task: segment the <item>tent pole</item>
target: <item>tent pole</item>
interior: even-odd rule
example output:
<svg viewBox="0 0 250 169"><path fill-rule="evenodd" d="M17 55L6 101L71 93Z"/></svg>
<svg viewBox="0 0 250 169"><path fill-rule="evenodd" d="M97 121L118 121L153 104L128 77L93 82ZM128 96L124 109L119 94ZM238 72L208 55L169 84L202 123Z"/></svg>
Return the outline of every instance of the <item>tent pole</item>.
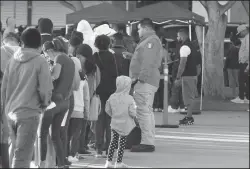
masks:
<svg viewBox="0 0 250 169"><path fill-rule="evenodd" d="M66 36L68 34L68 30L69 26L70 25L66 24L66 28L65 32Z"/></svg>
<svg viewBox="0 0 250 169"><path fill-rule="evenodd" d="M201 98L200 103L200 111L202 111L203 101L203 91L204 77L204 62L205 48L205 26L203 26L203 30L202 45L202 73L201 71L202 75L201 88L201 96L200 100Z"/></svg>
<svg viewBox="0 0 250 169"><path fill-rule="evenodd" d="M126 0L126 11L129 11L129 0Z"/></svg>
<svg viewBox="0 0 250 169"><path fill-rule="evenodd" d="M191 29L192 31L191 26L191 21L189 21L189 38L191 42L192 40L192 36Z"/></svg>

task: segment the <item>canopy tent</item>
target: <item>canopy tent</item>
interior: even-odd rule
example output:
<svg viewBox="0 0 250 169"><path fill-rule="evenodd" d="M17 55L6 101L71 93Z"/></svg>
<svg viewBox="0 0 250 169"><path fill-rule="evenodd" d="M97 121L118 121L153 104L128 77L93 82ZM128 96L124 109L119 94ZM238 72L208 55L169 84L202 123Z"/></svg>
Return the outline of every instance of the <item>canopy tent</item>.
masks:
<svg viewBox="0 0 250 169"><path fill-rule="evenodd" d="M170 25L172 20L172 22L180 21L181 22L183 21L189 23L189 21L191 21L195 24L199 24L204 25L205 23L205 18L199 15L188 10L178 6L169 1L163 1L165 2L161 2L143 7L135 9L135 11L130 13L123 18L124 20L129 21L137 21L142 19L143 18L149 18L156 22L162 22L160 23L166 22L164 23L169 22Z"/></svg>
<svg viewBox="0 0 250 169"><path fill-rule="evenodd" d="M74 12L66 15L66 24L73 24L77 23L83 19L87 20L90 23L96 24L102 21L107 21L111 23L120 23L122 18L128 14L128 12L126 11L109 3L102 3L97 5L88 7L83 9L80 11Z"/></svg>

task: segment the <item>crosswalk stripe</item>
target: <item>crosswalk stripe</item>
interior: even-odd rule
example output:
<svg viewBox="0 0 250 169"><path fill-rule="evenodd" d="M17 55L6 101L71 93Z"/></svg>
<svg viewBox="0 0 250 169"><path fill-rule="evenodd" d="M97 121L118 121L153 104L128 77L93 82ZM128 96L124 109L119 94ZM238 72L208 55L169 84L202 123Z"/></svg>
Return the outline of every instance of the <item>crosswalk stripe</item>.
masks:
<svg viewBox="0 0 250 169"><path fill-rule="evenodd" d="M244 140L230 139L214 138L209 138L195 137L179 136L171 136L159 135L154 136L157 138L173 139L177 139L190 140L208 141L226 142L236 142L245 143L249 143L249 139Z"/></svg>
<svg viewBox="0 0 250 169"><path fill-rule="evenodd" d="M219 134L215 133L217 134L211 133L195 133L191 132L193 133L187 132L179 132L165 131L157 131L158 134L158 132L161 133L165 133L178 134L189 135L187 134L193 135L197 135L212 136L218 136L233 137L242 137L249 138L249 134L247 135L238 135L224 134Z"/></svg>

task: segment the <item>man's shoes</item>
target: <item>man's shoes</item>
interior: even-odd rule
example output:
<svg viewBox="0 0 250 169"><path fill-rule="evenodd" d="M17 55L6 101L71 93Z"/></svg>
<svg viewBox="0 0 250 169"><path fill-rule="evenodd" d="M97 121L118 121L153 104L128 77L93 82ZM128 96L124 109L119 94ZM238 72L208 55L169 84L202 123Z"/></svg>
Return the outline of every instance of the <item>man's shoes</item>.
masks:
<svg viewBox="0 0 250 169"><path fill-rule="evenodd" d="M194 122L194 118L192 117L185 117L181 120L179 120L179 125L192 125Z"/></svg>
<svg viewBox="0 0 250 169"><path fill-rule="evenodd" d="M186 108L179 108L179 110L182 114L183 113L187 112Z"/></svg>
<svg viewBox="0 0 250 169"><path fill-rule="evenodd" d="M249 99L245 98L244 101L244 103L249 104Z"/></svg>
<svg viewBox="0 0 250 169"><path fill-rule="evenodd" d="M178 109L174 109L170 106L168 106L168 113L179 113L181 111Z"/></svg>
<svg viewBox="0 0 250 169"><path fill-rule="evenodd" d="M132 146L131 151L132 152L154 152L155 151L155 147L156 146L152 145L138 144L140 145L136 145Z"/></svg>
<svg viewBox="0 0 250 169"><path fill-rule="evenodd" d="M240 104L244 104L246 102L244 100L239 98L238 96L237 98L236 98L232 100L231 101L231 102Z"/></svg>
<svg viewBox="0 0 250 169"><path fill-rule="evenodd" d="M68 157L68 161L69 161L73 163L74 162L78 162L80 160L75 156L76 157L70 156Z"/></svg>

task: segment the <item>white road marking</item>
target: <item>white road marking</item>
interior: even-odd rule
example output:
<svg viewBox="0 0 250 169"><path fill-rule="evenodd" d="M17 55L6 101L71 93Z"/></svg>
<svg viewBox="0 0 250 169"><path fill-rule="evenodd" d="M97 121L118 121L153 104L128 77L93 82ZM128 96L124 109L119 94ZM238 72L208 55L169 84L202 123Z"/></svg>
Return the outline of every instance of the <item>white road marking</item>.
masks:
<svg viewBox="0 0 250 169"><path fill-rule="evenodd" d="M95 164L81 163L76 163L78 164L73 164L69 167L72 168L105 168L104 165L106 164L102 163L104 164ZM129 168L146 168L148 167L134 166L129 166Z"/></svg>
<svg viewBox="0 0 250 169"><path fill-rule="evenodd" d="M195 137L179 136L171 136L159 135L154 136L157 138L173 139L191 140L207 141L211 141L224 142L236 142L245 143L249 143L249 139L244 140L230 139L213 138L207 138Z"/></svg>
<svg viewBox="0 0 250 169"><path fill-rule="evenodd" d="M237 135L223 134L219 134L215 133L217 134L211 133L197 133L183 132L179 132L165 131L158 131L156 132L165 133L169 133L178 134L182 134L186 135L189 134L194 135L198 135L213 136L218 136L233 137L244 137L249 138L249 132L248 135Z"/></svg>

